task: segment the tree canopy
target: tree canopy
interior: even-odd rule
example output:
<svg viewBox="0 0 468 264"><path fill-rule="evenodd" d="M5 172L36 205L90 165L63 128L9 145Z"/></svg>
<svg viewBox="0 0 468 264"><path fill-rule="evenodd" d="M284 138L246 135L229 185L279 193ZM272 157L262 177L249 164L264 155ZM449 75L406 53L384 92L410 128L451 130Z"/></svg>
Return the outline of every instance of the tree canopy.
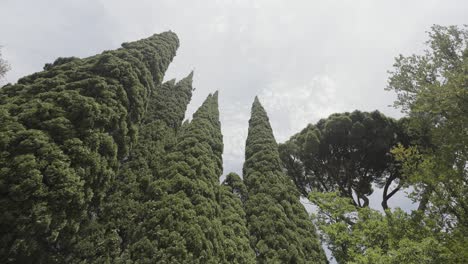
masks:
<svg viewBox="0 0 468 264"><path fill-rule="evenodd" d="M468 246L466 235L468 231L468 91L468 30L466 26L462 28L455 26L445 27L434 25L429 33L429 40L425 43L428 47L423 55L400 56L396 58L394 68L390 73L389 83L387 89L395 91L399 97L394 106L401 107L408 115L409 119L408 126L414 130L427 129L429 147L421 146L410 148L400 147L394 151L395 155L403 164L403 172L409 177L415 188L414 199L419 202L419 213L437 221L439 229L445 231L440 234L444 242L449 245L456 262L468 259L468 253L462 249Z"/></svg>
<svg viewBox="0 0 468 264"><path fill-rule="evenodd" d="M337 113L319 121L315 125L311 124L279 147L282 161L287 173L292 179L302 194L307 197L309 192L314 191L326 192L339 191L342 196L346 196L352 200L354 204L363 207L368 206L369 202L368 196L373 193L373 184L385 188L382 205L387 209L387 202L404 184L398 169L398 164L390 153L391 149L399 143L409 145L409 140L404 128L404 123L385 116L378 111L368 112L355 111L351 113ZM396 186L391 191L390 186L396 182Z"/></svg>
<svg viewBox="0 0 468 264"><path fill-rule="evenodd" d="M399 120L400 130L398 143L387 150L397 168L399 181L413 188L409 197L419 204L418 209L411 212L404 212L397 208L392 211L387 209L384 214L369 208L356 207L350 197L342 194L340 188L310 193L310 199L319 207L315 216L324 241L328 246L338 263L465 263L468 258L467 251L468 241L466 237L468 230L467 219L468 175L467 171L468 99L467 84L468 32L466 28L433 26L428 35L427 49L423 55L398 56L395 61L394 68L390 73L388 89L396 92L398 97L395 105L408 115ZM289 141L299 142L298 146L308 146L300 139L306 134L302 132ZM287 150L289 142L285 146L285 153L302 153ZM294 175L292 169L288 169L289 175Z"/></svg>

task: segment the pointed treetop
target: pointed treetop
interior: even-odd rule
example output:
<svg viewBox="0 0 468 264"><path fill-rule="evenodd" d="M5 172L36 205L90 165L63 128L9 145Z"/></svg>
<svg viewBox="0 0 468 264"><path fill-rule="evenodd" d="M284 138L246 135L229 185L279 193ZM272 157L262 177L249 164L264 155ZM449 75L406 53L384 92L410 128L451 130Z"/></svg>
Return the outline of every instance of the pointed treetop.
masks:
<svg viewBox="0 0 468 264"><path fill-rule="evenodd" d="M187 131L199 131L196 133L192 133L192 135L196 135L196 137L199 137L199 140L203 140L208 142L215 157L221 157L223 150L223 146L221 130L221 124L219 120L219 114L217 92L215 95L209 94L207 98L194 114L192 120L190 124L187 128ZM222 174L222 159L220 158L217 162L217 167L216 169L220 171L217 173L218 177ZM219 183L218 178L215 180Z"/></svg>
<svg viewBox="0 0 468 264"><path fill-rule="evenodd" d="M193 77L194 73L192 70L188 75L177 82L178 83L184 82L188 82L192 83L193 81Z"/></svg>
<svg viewBox="0 0 468 264"><path fill-rule="evenodd" d="M181 90L186 93L189 94L190 94L190 99L192 94L193 88L193 71L179 81L178 81L175 88Z"/></svg>
<svg viewBox="0 0 468 264"><path fill-rule="evenodd" d="M256 96L252 105L251 116L249 123L248 135L246 143L246 150L244 168L244 176L248 177L249 172L250 170L273 171L281 171L280 159L276 141L274 137L272 129L269 122L269 119L265 110ZM257 162L258 157L262 157L263 159L262 163Z"/></svg>
<svg viewBox="0 0 468 264"><path fill-rule="evenodd" d="M257 263L326 263L326 259L320 246L313 224L310 220L307 213L299 200L299 194L291 182L282 171L278 148L266 113L257 96L253 103L247 138L244 168L243 168L245 184L248 190L248 194L245 204L245 209L251 237L250 238L251 246L257 254ZM285 241L285 243L278 242Z"/></svg>
<svg viewBox="0 0 468 264"><path fill-rule="evenodd" d="M141 47L140 44L143 43L149 44L154 47L161 44L161 41L164 41L166 45L167 44L171 43L172 44L176 44L176 48L180 47L179 46L179 40L178 35L171 31L167 31L161 33L153 34L152 36L135 41L122 43L121 46L124 48L134 48Z"/></svg>
<svg viewBox="0 0 468 264"><path fill-rule="evenodd" d="M191 122L181 127L176 136L175 144L171 152L165 155L164 161L166 165L161 174L164 180L155 185L162 195L161 204L154 218L159 220L155 221L151 217L149 221L152 225L154 232L142 231L142 233L153 234L152 238L155 242L150 246L153 252L157 251L156 255L166 257L160 258L155 258L153 262L188 263L229 263L224 260L225 240L223 234L224 229L220 217L221 209L219 202L221 189L219 183L219 178L222 173L222 153L223 145L217 106L217 98L210 94L195 113ZM187 78L178 83L184 83Z"/></svg>
<svg viewBox="0 0 468 264"><path fill-rule="evenodd" d="M145 122L149 123L158 120L162 120L168 126L175 129L180 127L185 116L185 113L192 96L192 76L191 74L177 82L174 78L158 86L150 99L145 118Z"/></svg>
<svg viewBox="0 0 468 264"><path fill-rule="evenodd" d="M165 72L176 53L179 46L179 40L176 34L172 32L163 32L163 33L151 35L151 37L132 42L122 43L122 48L125 49L135 51L140 54L143 61L153 76L153 81L158 85L162 82Z"/></svg>
<svg viewBox="0 0 468 264"><path fill-rule="evenodd" d="M192 117L192 120L201 115L203 115L203 113L207 112L207 110L210 106L212 102L211 101L212 96L210 93L205 100L204 100L202 104L195 112Z"/></svg>
<svg viewBox="0 0 468 264"><path fill-rule="evenodd" d="M173 78L169 80L162 85L164 85L165 84L173 86L176 84L176 78Z"/></svg>
<svg viewBox="0 0 468 264"><path fill-rule="evenodd" d="M218 99L218 93L216 92L213 94L210 93L202 104L193 115L193 117L192 121L196 119L197 118L202 118L202 117L211 119L215 122L218 123L217 126L219 126L219 118Z"/></svg>

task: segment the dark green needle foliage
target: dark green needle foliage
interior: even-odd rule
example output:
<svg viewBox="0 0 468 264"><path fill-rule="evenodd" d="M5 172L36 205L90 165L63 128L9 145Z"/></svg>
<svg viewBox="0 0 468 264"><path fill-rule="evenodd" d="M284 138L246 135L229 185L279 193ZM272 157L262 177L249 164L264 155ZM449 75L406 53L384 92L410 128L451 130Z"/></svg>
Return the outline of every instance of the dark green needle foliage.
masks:
<svg viewBox="0 0 468 264"><path fill-rule="evenodd" d="M99 214L101 204L119 167L120 161L127 158L130 150L137 140L138 126L144 116L150 93L159 84L178 47L178 38L174 33L166 32L143 40L122 44L122 48L84 59L74 58L59 58L54 63L46 65L42 71L20 79L17 84L4 86L0 91L0 209L3 213L0 217L0 262L22 262L63 263L70 249L77 241L76 235L80 230L80 225L87 224Z"/></svg>
<svg viewBox="0 0 468 264"><path fill-rule="evenodd" d="M164 158L166 154L171 152L176 142L176 128L181 126L187 106L191 98L192 92L192 81L193 73L190 74L177 83L173 79L155 88L150 97L146 114L144 118L145 123L140 124L138 142L132 150L129 157L123 162L116 179L103 206L103 212L98 219L90 224L87 229L83 230L76 252L78 252L76 258L85 259L91 262L103 262L110 259L112 263L127 259L135 261L141 260L136 256L127 256L124 252L141 238L137 232L138 226L146 221L147 211L147 203L151 204L158 196L154 189L158 190L157 181L161 176L161 171L165 168Z"/></svg>
<svg viewBox="0 0 468 264"><path fill-rule="evenodd" d="M223 149L219 118L217 93L209 96L193 116L192 121L185 126L182 133L177 137L177 142L172 152L167 155L164 161L166 165L159 178L149 186L153 198L144 204L143 215L144 220L137 228L135 235L139 240L130 246L125 254L125 258L138 259L143 263L220 263L224 260L222 224L220 218L221 208L219 204L220 197L219 178L222 172L222 161L221 156Z"/></svg>
<svg viewBox="0 0 468 264"><path fill-rule="evenodd" d="M140 133L138 143L127 160L123 162L122 170L120 180L125 182L132 178L137 178L141 185L139 193L145 195L146 199L150 199L152 194L147 192L149 183L159 178L161 171L165 168L164 159L165 155L171 152L176 142L176 136L177 130L182 124L187 106L191 99L192 93L192 81L193 73L191 73L176 84L175 80L168 81L157 87L154 93L150 97L147 112L144 118L144 122L140 127ZM132 172L138 174L133 177L129 177Z"/></svg>
<svg viewBox="0 0 468 264"><path fill-rule="evenodd" d="M249 243L249 233L247 228L245 212L244 210L242 201L246 198L247 190L241 178L236 173L229 173L221 186L221 204L222 214L221 218L223 227L225 257L226 263L255 263L255 255Z"/></svg>
<svg viewBox="0 0 468 264"><path fill-rule="evenodd" d="M157 88L157 93L153 94L151 102L148 106L148 110L145 118L145 122L148 123L155 120L161 120L169 127L177 130L180 127L185 116L185 112L192 95L192 91L193 71L188 76L184 78L176 84L174 80L169 81Z"/></svg>
<svg viewBox="0 0 468 264"><path fill-rule="evenodd" d="M286 171L303 195L307 196L310 191L319 191L324 192L339 191L341 195L353 199L354 204L365 208L369 202L368 197L373 191L372 184L377 184L384 187L383 202L384 209L388 209L387 202L404 184L398 169L398 165L390 153L391 149L399 143L408 144L410 140L403 129L404 123L385 116L378 111L370 112L356 111L349 113L341 113L333 114L326 119L322 119L314 125L311 124L280 146L280 155ZM395 182L397 187L389 188ZM353 198L357 195L357 199Z"/></svg>
<svg viewBox="0 0 468 264"><path fill-rule="evenodd" d="M250 235L250 243L256 254L258 263L327 263L326 258L318 239L314 226L299 199L299 195L294 185L282 171L277 144L274 138L267 114L257 98L255 98L249 123L245 160L243 171L248 193L245 207Z"/></svg>

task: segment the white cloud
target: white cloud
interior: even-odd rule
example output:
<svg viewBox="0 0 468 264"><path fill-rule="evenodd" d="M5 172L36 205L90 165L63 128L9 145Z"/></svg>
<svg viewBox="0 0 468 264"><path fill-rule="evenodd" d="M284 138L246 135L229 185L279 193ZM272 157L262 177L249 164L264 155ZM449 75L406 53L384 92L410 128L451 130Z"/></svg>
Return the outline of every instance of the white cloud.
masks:
<svg viewBox="0 0 468 264"><path fill-rule="evenodd" d="M248 123L250 116L250 105L248 105L237 103L233 103L223 108L221 115L222 128L224 148L223 161L224 159L224 175L233 172L241 173L244 157L245 141L247 137Z"/></svg>
<svg viewBox="0 0 468 264"><path fill-rule="evenodd" d="M278 141L285 141L293 134L298 132L302 129L309 123L316 122L318 119L326 117L332 113L341 111L342 107L337 99L336 86L336 82L328 75L318 75L311 78L311 80L303 84L293 85L287 80L274 83L261 91L259 97L268 113Z"/></svg>
<svg viewBox="0 0 468 264"><path fill-rule="evenodd" d="M227 18L223 16L219 16L217 17L216 17L215 21L212 26L213 26L213 30L218 33L225 33L228 29L228 25L226 19Z"/></svg>
<svg viewBox="0 0 468 264"><path fill-rule="evenodd" d="M259 97L269 116L277 141L281 142L286 140L293 134L298 132L308 124L335 112L340 111L341 106L336 101L336 84L330 76L326 75L320 75L312 78L306 83L294 86L289 85L286 80L273 83L269 85L264 89L259 92ZM244 158L245 141L247 136L248 125L248 121L250 117L250 108L253 98L250 98L250 102L243 104L239 102L232 102L221 107L221 117L225 151L223 157L225 165L225 174L233 171L240 172Z"/></svg>

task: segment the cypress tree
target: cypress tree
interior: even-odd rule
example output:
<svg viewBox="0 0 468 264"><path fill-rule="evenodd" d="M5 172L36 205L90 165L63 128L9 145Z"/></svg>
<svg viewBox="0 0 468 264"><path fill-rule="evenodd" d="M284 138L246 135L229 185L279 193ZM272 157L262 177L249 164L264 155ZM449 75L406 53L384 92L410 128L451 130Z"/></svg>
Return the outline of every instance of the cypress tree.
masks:
<svg viewBox="0 0 468 264"><path fill-rule="evenodd" d="M192 94L193 70L191 73L176 84L175 80L171 80L158 87L157 92L152 94L145 118L146 123L161 119L169 128L178 129L181 125L184 118L188 103L190 102Z"/></svg>
<svg viewBox="0 0 468 264"><path fill-rule="evenodd" d="M115 263L127 259L135 261L142 261L136 256L125 256L126 249L141 239L136 232L138 225L142 224L146 219L145 203L150 203L158 196L153 191L158 190L157 181L164 166L164 156L170 152L176 141L176 128L181 126L187 107L192 95L192 84L193 72L186 77L176 83L173 79L158 86L152 91L143 123L139 127L138 143L133 148L128 158L123 162L116 179L102 208L103 213L95 221L82 231L79 243L75 250L75 259L85 259L94 263L102 263L108 261Z"/></svg>
<svg viewBox="0 0 468 264"><path fill-rule="evenodd" d="M159 178L161 172L164 168L164 159L165 155L171 152L176 142L176 136L177 130L182 124L187 106L191 99L192 93L192 84L193 72L186 77L176 83L175 80L171 80L159 86L151 95L144 120L139 129L140 133L138 143L127 160L123 164L119 179L127 186L130 180L134 178L140 183L139 191L128 190L129 195L141 194L145 196L141 199L152 199L151 193L146 193L151 182ZM130 176L133 172L136 176Z"/></svg>
<svg viewBox="0 0 468 264"><path fill-rule="evenodd" d="M221 186L221 204L222 214L221 219L223 227L225 259L226 263L255 263L255 255L249 243L249 235L245 217L245 213L242 202L247 194L247 190L241 178L236 173L229 173Z"/></svg>
<svg viewBox="0 0 468 264"><path fill-rule="evenodd" d="M76 235L82 226L98 215L100 206L115 175L121 160L125 160L137 139L138 125L143 118L151 90L161 83L165 71L172 60L178 47L178 38L173 32L167 32L138 41L122 44L122 48L84 59L74 58L59 58L54 63L46 65L42 71L20 79L17 84L3 86L0 92L0 209L3 213L0 217L0 262L37 262L41 263L67 262L66 256L77 239Z"/></svg>
<svg viewBox="0 0 468 264"><path fill-rule="evenodd" d="M222 172L222 152L223 148L219 117L217 93L209 96L193 116L192 121L184 126L183 132L178 135L176 144L173 151L167 155L165 161L166 167L159 178L151 185L153 199L145 203L142 216L145 220L137 228L135 235L139 240L128 248L125 254L127 258L138 259L143 263L220 263L224 259L222 232L219 201L220 197L218 179Z"/></svg>
<svg viewBox="0 0 468 264"><path fill-rule="evenodd" d="M292 183L282 172L277 143L274 138L266 112L256 96L252 109L246 145L245 161L243 171L246 186L248 190L248 194L245 207L250 235L250 243L256 254L258 263L326 263L327 261L320 244L314 226L299 199L299 194Z"/></svg>

